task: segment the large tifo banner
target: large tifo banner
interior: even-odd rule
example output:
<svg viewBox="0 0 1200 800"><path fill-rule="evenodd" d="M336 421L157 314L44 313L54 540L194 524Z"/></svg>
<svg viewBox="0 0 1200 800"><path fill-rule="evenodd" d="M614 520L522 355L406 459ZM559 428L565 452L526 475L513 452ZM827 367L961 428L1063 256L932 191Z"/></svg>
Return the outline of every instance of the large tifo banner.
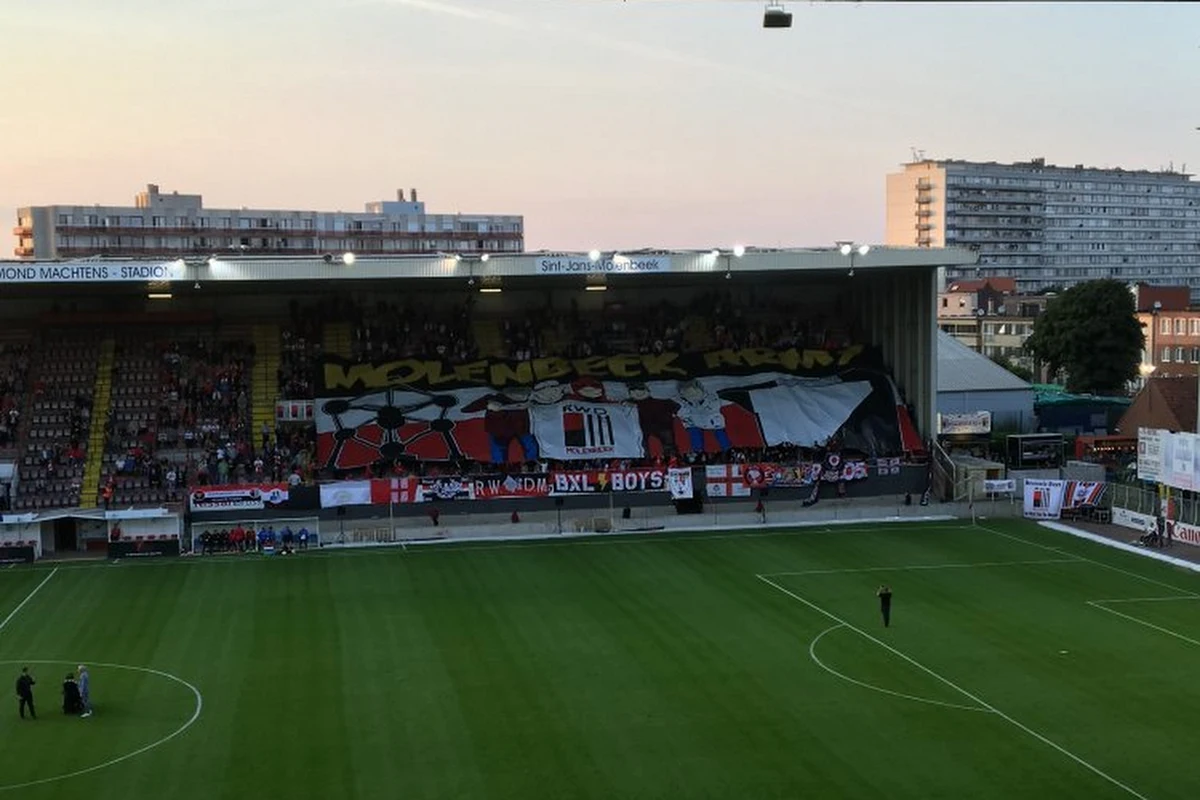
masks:
<svg viewBox="0 0 1200 800"><path fill-rule="evenodd" d="M782 445L820 446L839 433L846 448L891 455L923 448L893 381L871 365L859 346L840 351L755 348L694 354L665 353L576 359L544 358L520 362L482 360L465 364L407 359L378 363L352 363L330 355L323 364L315 411L319 459L326 468L351 470L383 461L437 461L465 459L486 463L654 458L666 452L711 452Z"/></svg>

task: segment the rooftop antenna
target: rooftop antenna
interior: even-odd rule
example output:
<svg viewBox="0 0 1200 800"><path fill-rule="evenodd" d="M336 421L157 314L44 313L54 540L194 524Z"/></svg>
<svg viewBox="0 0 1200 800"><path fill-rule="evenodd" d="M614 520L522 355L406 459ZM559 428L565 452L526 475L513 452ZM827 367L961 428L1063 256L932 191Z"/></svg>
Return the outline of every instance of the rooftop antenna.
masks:
<svg viewBox="0 0 1200 800"><path fill-rule="evenodd" d="M913 162L919 162L925 160L925 152L923 149L919 149L915 147L910 147Z"/></svg>

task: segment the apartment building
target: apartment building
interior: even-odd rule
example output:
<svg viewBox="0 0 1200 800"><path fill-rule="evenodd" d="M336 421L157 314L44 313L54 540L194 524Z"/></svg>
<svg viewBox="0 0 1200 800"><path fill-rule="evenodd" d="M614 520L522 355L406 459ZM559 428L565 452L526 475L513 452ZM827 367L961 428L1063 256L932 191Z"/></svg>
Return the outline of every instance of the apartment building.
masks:
<svg viewBox="0 0 1200 800"><path fill-rule="evenodd" d="M97 256L126 257L204 257L231 251L257 255L319 255L352 252L365 255L400 255L410 253L518 253L524 251L524 221L522 215L468 214L430 214L414 188L406 198L404 190L397 191L397 200L369 202L362 213L248 209L206 209L200 195L161 192L157 185L151 184L136 196L134 206L58 205L18 208L16 257L24 259L64 259Z"/></svg>
<svg viewBox="0 0 1200 800"><path fill-rule="evenodd" d="M952 281L938 297L938 327L966 346L991 358L1005 359L1032 370L1032 359L1024 353L1024 344L1032 333L1035 320L1044 311L1049 298L1044 295L1022 295L1017 292L1015 279L1005 277Z"/></svg>
<svg viewBox="0 0 1200 800"><path fill-rule="evenodd" d="M926 247L959 246L975 249L981 257L977 268L946 270L946 281L973 277L1010 276L1016 279L1018 290L1025 293L1102 278L1188 286L1194 298L1200 298L1200 184L1184 172L1171 169L1156 171L1046 165L1044 159L1009 164L925 159L905 164L902 171L886 176L886 241L888 245Z"/></svg>

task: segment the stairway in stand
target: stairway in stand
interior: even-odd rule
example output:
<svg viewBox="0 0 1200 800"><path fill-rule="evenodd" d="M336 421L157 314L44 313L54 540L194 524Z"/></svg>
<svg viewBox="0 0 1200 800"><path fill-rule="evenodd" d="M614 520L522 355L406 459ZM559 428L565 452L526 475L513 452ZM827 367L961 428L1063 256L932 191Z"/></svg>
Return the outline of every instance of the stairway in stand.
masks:
<svg viewBox="0 0 1200 800"><path fill-rule="evenodd" d="M338 356L349 360L352 355L352 331L350 323L344 322L336 323L327 323L323 326L322 339L322 350L325 354Z"/></svg>
<svg viewBox="0 0 1200 800"><path fill-rule="evenodd" d="M113 369L115 361L115 340L110 337L104 339L100 345L92 403L84 473L81 482L80 507L84 509L96 508L99 504L98 495L102 478L103 460L106 444L106 433L108 414L111 406Z"/></svg>
<svg viewBox="0 0 1200 800"><path fill-rule="evenodd" d="M276 424L276 403L279 396L279 377L281 345L281 332L278 323L253 324L252 337L255 347L255 358L252 370L252 428L255 446L261 443L261 434L264 424L274 431Z"/></svg>

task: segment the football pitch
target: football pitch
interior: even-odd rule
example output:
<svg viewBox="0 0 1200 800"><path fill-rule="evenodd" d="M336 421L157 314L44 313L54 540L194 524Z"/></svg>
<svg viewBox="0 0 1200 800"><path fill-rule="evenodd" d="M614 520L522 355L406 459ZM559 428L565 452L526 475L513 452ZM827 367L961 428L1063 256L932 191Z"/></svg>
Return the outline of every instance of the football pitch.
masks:
<svg viewBox="0 0 1200 800"><path fill-rule="evenodd" d="M0 659L11 686L25 664L36 677L37 722L19 720L15 696L0 716L0 795L33 799L220 798L730 798L1087 798L1192 799L1200 795L1200 759L1190 754L1200 706L1200 576L1017 520L771 530L755 534L664 535L311 553L290 558L253 556L12 568L0 572ZM59 688L66 671L83 662L90 666L95 716L81 719L62 715ZM883 628L875 592L885 582L894 592L892 627Z"/></svg>

